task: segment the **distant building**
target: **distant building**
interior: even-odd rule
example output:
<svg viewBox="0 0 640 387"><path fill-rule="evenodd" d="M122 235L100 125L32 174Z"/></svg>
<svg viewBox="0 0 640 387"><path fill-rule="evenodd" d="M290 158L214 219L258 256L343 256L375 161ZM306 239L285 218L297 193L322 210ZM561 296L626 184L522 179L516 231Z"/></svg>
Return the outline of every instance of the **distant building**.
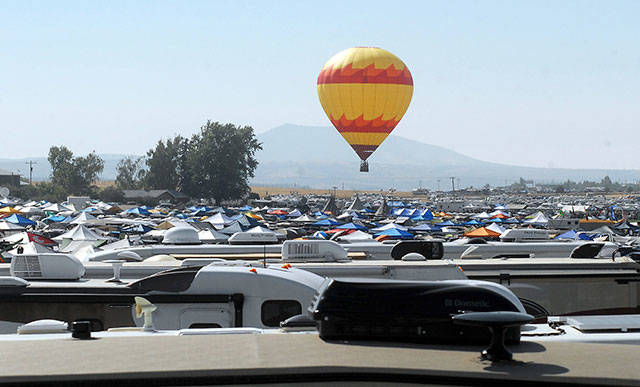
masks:
<svg viewBox="0 0 640 387"><path fill-rule="evenodd" d="M459 200L445 200L441 201L437 201L437 207L440 211L451 212L462 212L466 203L465 201Z"/></svg>
<svg viewBox="0 0 640 387"><path fill-rule="evenodd" d="M20 175L16 174L12 172L0 169L0 186L11 186L16 187L20 185Z"/></svg>
<svg viewBox="0 0 640 387"><path fill-rule="evenodd" d="M173 190L122 190L125 201L153 203L164 202L169 201L174 203L187 201L191 198L183 193Z"/></svg>

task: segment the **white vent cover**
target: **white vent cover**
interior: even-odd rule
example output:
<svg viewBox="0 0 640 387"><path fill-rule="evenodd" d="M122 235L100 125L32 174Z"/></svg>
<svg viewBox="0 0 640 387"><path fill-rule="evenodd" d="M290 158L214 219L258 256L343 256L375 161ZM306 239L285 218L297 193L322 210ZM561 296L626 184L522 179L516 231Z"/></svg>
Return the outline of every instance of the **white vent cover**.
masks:
<svg viewBox="0 0 640 387"><path fill-rule="evenodd" d="M68 324L63 321L48 319L34 321L23 325L18 328L17 333L21 335L24 334L34 334L57 333L68 333Z"/></svg>
<svg viewBox="0 0 640 387"><path fill-rule="evenodd" d="M10 270L12 276L23 278L36 278L34 279L42 278L42 272L38 255L18 255L12 258Z"/></svg>
<svg viewBox="0 0 640 387"><path fill-rule="evenodd" d="M58 279L75 280L81 278L85 272L85 266L75 257L67 254L45 253L34 255L15 255L12 259L10 270L12 276L28 279L35 279L50 280Z"/></svg>
<svg viewBox="0 0 640 387"><path fill-rule="evenodd" d="M349 260L346 250L336 242L324 240L286 240L282 247L282 257L284 261L293 262L302 262L306 261L317 262L328 262Z"/></svg>
<svg viewBox="0 0 640 387"><path fill-rule="evenodd" d="M165 232L162 244L190 245L201 244L197 231L191 227L173 227Z"/></svg>

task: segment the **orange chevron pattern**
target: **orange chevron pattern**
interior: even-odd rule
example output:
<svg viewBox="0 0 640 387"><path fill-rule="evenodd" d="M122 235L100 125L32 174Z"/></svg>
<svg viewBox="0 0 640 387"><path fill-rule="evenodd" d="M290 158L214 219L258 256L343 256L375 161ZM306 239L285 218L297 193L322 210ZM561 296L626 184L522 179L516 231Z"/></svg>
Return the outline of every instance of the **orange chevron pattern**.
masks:
<svg viewBox="0 0 640 387"><path fill-rule="evenodd" d="M396 127L408 108L413 92L413 80L410 71L402 61L390 52L374 47L355 47L343 51L335 55L325 64L317 78L318 95L322 106L333 125L363 161L367 159Z"/></svg>

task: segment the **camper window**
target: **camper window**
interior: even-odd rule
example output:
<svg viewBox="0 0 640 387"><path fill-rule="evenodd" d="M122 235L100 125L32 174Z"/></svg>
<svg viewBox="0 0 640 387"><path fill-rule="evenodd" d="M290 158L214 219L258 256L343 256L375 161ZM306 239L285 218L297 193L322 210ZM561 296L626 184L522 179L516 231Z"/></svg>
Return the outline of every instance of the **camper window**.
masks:
<svg viewBox="0 0 640 387"><path fill-rule="evenodd" d="M295 300L270 300L263 303L261 309L261 319L263 324L268 327L278 327L281 321L283 321L290 317L301 314L302 310L301 304Z"/></svg>

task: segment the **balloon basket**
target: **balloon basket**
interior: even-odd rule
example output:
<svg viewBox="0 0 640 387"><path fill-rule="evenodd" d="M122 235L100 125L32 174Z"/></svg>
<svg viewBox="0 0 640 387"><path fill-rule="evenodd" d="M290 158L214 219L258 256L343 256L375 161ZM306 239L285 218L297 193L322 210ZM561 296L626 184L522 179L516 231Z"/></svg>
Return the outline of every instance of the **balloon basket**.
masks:
<svg viewBox="0 0 640 387"><path fill-rule="evenodd" d="M368 162L363 160L360 165L360 172L369 172L369 167Z"/></svg>

